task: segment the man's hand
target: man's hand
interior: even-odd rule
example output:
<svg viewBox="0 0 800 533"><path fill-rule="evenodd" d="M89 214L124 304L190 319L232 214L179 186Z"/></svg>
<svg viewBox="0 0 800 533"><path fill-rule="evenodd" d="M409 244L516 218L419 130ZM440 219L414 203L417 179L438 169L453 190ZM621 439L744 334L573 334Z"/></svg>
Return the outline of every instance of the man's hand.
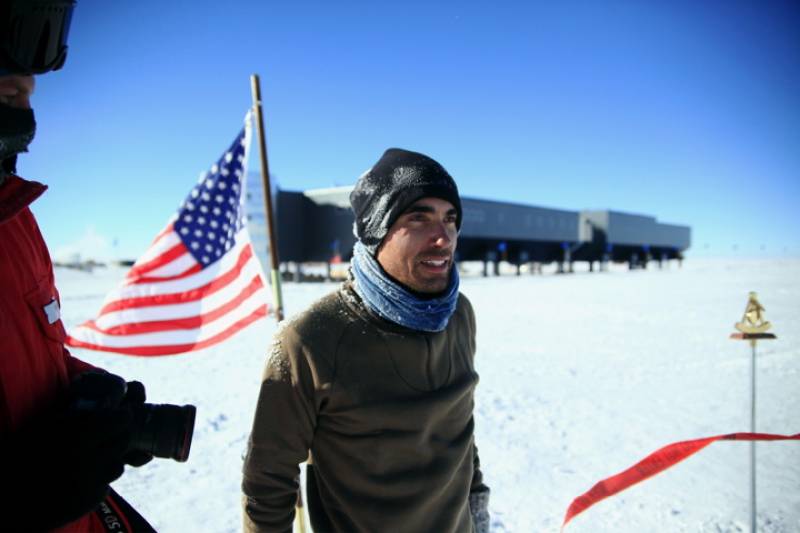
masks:
<svg viewBox="0 0 800 533"><path fill-rule="evenodd" d="M129 397L125 380L112 374L93 371L79 375L70 390L68 403L49 415L33 420L19 432L4 440L0 457L5 485L13 496L2 503L8 506L3 518L10 516L9 530L48 529L69 523L93 510L106 496L109 483L122 475L125 463L139 465L148 462L153 456L130 451L132 415L129 403L144 403L144 388L139 384L133 386L133 395Z"/></svg>
<svg viewBox="0 0 800 533"><path fill-rule="evenodd" d="M122 405L128 408L129 412L132 409L141 407L145 403L146 397L144 384L137 381L127 382L127 388L125 397L123 398ZM135 467L139 467L149 462L153 459L153 455L144 451L136 450L128 450L123 457L125 463Z"/></svg>

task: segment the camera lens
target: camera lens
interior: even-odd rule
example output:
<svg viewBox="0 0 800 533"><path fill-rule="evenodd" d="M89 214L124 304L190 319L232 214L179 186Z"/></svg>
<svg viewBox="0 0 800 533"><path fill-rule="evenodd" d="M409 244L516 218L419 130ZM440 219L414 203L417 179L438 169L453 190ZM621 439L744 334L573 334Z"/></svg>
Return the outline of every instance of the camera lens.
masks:
<svg viewBox="0 0 800 533"><path fill-rule="evenodd" d="M167 404L149 404L145 403L134 409L134 428L131 448L149 453L156 457L173 459L180 462L184 462L188 459L193 433L196 411L195 406L191 405L180 406Z"/></svg>

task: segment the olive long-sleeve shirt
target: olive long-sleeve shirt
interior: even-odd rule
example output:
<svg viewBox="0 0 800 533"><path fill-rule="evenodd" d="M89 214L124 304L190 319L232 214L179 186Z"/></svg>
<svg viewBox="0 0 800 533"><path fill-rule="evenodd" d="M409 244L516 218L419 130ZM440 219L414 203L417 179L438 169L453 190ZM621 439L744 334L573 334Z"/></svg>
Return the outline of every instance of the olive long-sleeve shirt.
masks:
<svg viewBox="0 0 800 533"><path fill-rule="evenodd" d="M348 282L339 290L326 296L278 332L264 375L244 467L244 531L291 531L298 486L299 465L312 453L319 509L310 508L315 531L471 532L469 493L485 491L473 437L473 393L478 380L473 364L475 349L475 318L469 301L460 294L457 308L444 331L436 333L416 332L376 317L368 312Z"/></svg>

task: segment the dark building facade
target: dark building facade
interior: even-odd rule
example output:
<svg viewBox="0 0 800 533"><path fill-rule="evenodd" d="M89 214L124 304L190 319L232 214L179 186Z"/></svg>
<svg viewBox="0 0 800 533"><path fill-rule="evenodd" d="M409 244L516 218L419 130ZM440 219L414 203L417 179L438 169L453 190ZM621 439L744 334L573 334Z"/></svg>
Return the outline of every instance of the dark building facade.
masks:
<svg viewBox="0 0 800 533"><path fill-rule="evenodd" d="M528 263L558 263L571 269L571 264L576 261L604 263L610 261L629 263L632 267L643 266L650 260L680 259L691 243L691 229L687 226L660 223L654 217L606 210L572 211L462 197L463 219L457 254L457 261L508 262L519 266ZM345 261L350 259L355 238L353 234L353 216L348 199L352 186L301 192L273 190L280 261L297 263L328 262L335 258ZM258 254L265 260L267 254L263 199L257 176L249 175L249 191L259 191L248 196L251 235Z"/></svg>

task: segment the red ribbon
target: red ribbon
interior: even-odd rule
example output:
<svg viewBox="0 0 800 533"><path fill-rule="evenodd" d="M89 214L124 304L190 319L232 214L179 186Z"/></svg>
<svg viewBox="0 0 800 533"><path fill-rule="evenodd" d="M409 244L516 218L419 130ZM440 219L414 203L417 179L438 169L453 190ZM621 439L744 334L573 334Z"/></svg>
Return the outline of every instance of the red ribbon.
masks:
<svg viewBox="0 0 800 533"><path fill-rule="evenodd" d="M631 467L615 475L600 481L587 492L573 500L566 513L562 526L562 530L570 520L596 503L622 491L635 484L653 476L696 453L715 441L722 440L761 441L794 440L800 440L800 433L792 435L780 435L760 433L734 433L673 443L659 449Z"/></svg>

